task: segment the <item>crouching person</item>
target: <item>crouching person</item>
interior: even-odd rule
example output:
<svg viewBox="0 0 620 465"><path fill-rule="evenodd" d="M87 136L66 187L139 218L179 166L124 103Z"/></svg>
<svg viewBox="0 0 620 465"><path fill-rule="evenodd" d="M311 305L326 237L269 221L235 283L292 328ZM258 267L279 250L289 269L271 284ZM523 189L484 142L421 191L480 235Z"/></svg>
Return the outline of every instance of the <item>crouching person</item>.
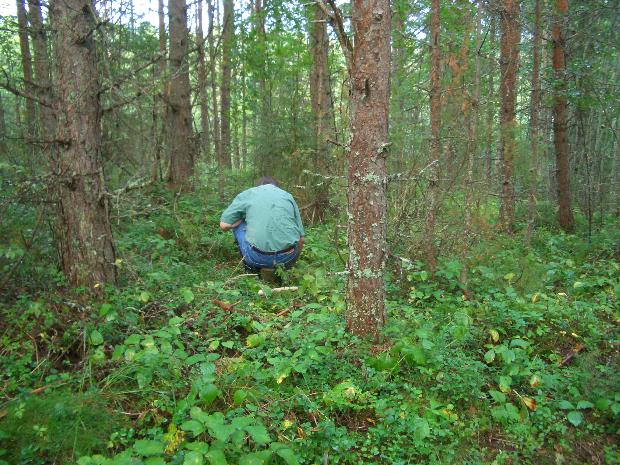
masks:
<svg viewBox="0 0 620 465"><path fill-rule="evenodd" d="M246 190L237 195L230 205L223 212L220 221L220 228L224 231L232 230L240 252L246 267L254 271L267 270L272 270L279 265L289 268L295 263L302 249L304 241L304 230L301 219L299 209L291 194L278 187L277 181L270 177L263 177L257 182L257 186Z"/></svg>

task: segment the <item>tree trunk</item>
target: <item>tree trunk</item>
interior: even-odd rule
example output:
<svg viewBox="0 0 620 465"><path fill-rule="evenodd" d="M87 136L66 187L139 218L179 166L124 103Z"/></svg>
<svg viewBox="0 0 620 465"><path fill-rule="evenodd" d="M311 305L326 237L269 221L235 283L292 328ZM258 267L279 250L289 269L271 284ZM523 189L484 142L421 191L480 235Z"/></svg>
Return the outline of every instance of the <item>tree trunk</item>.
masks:
<svg viewBox="0 0 620 465"><path fill-rule="evenodd" d="M190 179L194 173L194 159L192 151L192 126L188 54L187 8L184 0L169 0L169 38L170 42L169 57L170 79L167 112L167 136L170 171L168 177L168 186L172 189L187 190L191 188Z"/></svg>
<svg viewBox="0 0 620 465"><path fill-rule="evenodd" d="M539 161L538 150L538 139L539 117L541 94L539 71L540 67L540 51L542 44L540 20L541 18L541 9L540 0L535 0L533 46L533 53L532 74L530 102L530 185L528 208L528 223L525 240L527 245L529 246L536 218L536 207L537 205L536 196L538 176L538 165Z"/></svg>
<svg viewBox="0 0 620 465"><path fill-rule="evenodd" d="M389 0L353 0L352 21L354 33L354 46L350 74L351 92L350 97L352 140L348 156L349 165L348 184L348 237L349 249L346 326L349 331L358 336L370 335L376 337L385 320L385 298L384 275L386 246L386 190L387 178L386 159L388 147L388 125L390 82L390 51L391 13Z"/></svg>
<svg viewBox="0 0 620 465"><path fill-rule="evenodd" d="M320 174L325 174L329 163L329 144L327 140L333 137L332 124L333 119L332 110L331 87L330 83L328 63L329 41L327 33L327 17L322 9L316 6L314 20L310 27L310 40L311 52L313 60L310 79L311 104L314 121L315 151L314 162L314 170ZM312 215L322 219L328 206L329 198L329 187L327 182L320 182L313 190L314 207Z"/></svg>
<svg viewBox="0 0 620 465"><path fill-rule="evenodd" d="M197 28L196 35L196 43L198 54L198 71L197 79L200 107L201 131L201 151L207 160L210 158L210 129L207 90L205 52L205 44L202 25L203 13L202 6L203 0L198 0L197 7L197 12L196 23Z"/></svg>
<svg viewBox="0 0 620 465"><path fill-rule="evenodd" d="M31 25L31 32L34 55L34 73L38 88L37 94L41 100L52 101L52 93L50 63L47 46L47 38L40 5L39 0L28 0ZM39 108L39 138L43 145L44 149L51 147L56 129L56 118L53 109L49 107L41 105Z"/></svg>
<svg viewBox="0 0 620 465"><path fill-rule="evenodd" d="M495 119L495 113L496 103L495 98L494 77L496 70L496 62L494 52L490 52L487 61L488 86L487 97L487 111L486 134L486 146L485 150L486 160L486 178L489 185L492 185L493 163L493 123ZM494 44L496 37L496 20L492 15L489 19L490 23L490 35L489 40L490 44Z"/></svg>
<svg viewBox="0 0 620 465"><path fill-rule="evenodd" d="M99 91L96 48L93 32L97 26L92 5L88 0L53 0L50 4L50 15L55 32L54 36L56 72L57 79L55 86L58 96L59 117L57 139L62 142L58 150L58 160L56 168L59 216L56 231L62 269L70 284L97 290L102 283L116 283L115 252L109 218L101 157L101 136Z"/></svg>
<svg viewBox="0 0 620 465"><path fill-rule="evenodd" d="M218 110L217 75L217 65L216 67L217 54L214 41L215 15L213 0L207 0L208 22L209 24L207 38L209 50L209 60L210 74L209 79L211 87L211 94L213 122L213 137L215 150L215 154L218 170L218 193L220 201L224 203L224 181L220 124L220 114Z"/></svg>
<svg viewBox="0 0 620 465"><path fill-rule="evenodd" d="M501 110L500 132L501 140L502 182L500 216L500 221L503 231L510 234L514 232L514 207L515 203L514 182L514 160L516 148L516 114L515 110L517 90L517 73L519 65L519 48L520 37L519 14L519 0L503 0L503 7L501 11L501 39L500 60L501 80L500 84Z"/></svg>
<svg viewBox="0 0 620 465"><path fill-rule="evenodd" d="M470 292L468 287L469 279L469 256L470 244L475 233L473 227L474 197L474 162L478 149L478 122L480 91L480 55L476 52L475 59L475 70L473 88L473 97L466 96L463 107L465 115L466 125L468 129L467 158L467 168L465 188L465 219L462 248L462 266L460 274L460 282L466 296L470 298ZM482 7L481 0L478 0L477 5L476 15L475 50L478 51L481 46L481 27ZM469 41L464 39L464 46ZM466 28L467 34L469 34L469 28ZM463 58L467 60L468 56Z"/></svg>
<svg viewBox="0 0 620 465"><path fill-rule="evenodd" d="M440 75L441 53L439 40L440 24L440 0L431 0L431 55L430 78L430 116L431 134L429 158L430 169L428 190L429 196L429 203L425 227L425 251L427 266L432 277L435 273L437 264L437 253L435 243L435 226L438 198L438 187L440 172L441 144L440 135L441 93Z"/></svg>
<svg viewBox="0 0 620 465"><path fill-rule="evenodd" d="M223 0L223 5L224 9L223 16L222 45L222 54L221 71L222 75L221 86L221 134L222 156L224 165L227 169L232 167L231 141L230 116L230 106L232 73L231 63L233 43L234 21L234 13L233 0Z"/></svg>
<svg viewBox="0 0 620 465"><path fill-rule="evenodd" d="M558 217L561 228L567 232L574 232L574 220L571 205L568 144L567 137L567 100L565 95L567 88L565 54L565 37L566 23L568 19L568 0L555 0L554 24L552 30L553 52L553 66L556 84L554 88L554 111L553 128L557 175L558 201L559 208Z"/></svg>
<svg viewBox="0 0 620 465"><path fill-rule="evenodd" d="M28 32L28 22L25 5L25 0L16 0L18 27L18 32L21 55L21 60L25 91L29 95L35 95L34 86L32 62ZM31 140L35 133L35 123L36 119L35 112L35 101L26 97L26 118L27 138Z"/></svg>
<svg viewBox="0 0 620 465"><path fill-rule="evenodd" d="M6 130L5 111L4 104L1 93L0 92L0 152L5 153L6 149L6 139L7 135Z"/></svg>

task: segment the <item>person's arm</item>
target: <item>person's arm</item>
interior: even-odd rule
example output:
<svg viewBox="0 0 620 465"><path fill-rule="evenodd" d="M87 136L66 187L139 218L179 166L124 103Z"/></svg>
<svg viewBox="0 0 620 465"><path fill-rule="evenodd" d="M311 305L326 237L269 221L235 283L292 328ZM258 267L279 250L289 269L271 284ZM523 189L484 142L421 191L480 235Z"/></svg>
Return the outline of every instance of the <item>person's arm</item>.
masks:
<svg viewBox="0 0 620 465"><path fill-rule="evenodd" d="M236 227L243 221L245 217L246 206L245 200L246 196L244 191L236 196L235 198L222 214L220 220L220 227L223 231L227 231Z"/></svg>
<svg viewBox="0 0 620 465"><path fill-rule="evenodd" d="M231 224L221 221L220 223L220 227L222 230L223 231L227 231L236 227L243 221L241 220L239 220Z"/></svg>

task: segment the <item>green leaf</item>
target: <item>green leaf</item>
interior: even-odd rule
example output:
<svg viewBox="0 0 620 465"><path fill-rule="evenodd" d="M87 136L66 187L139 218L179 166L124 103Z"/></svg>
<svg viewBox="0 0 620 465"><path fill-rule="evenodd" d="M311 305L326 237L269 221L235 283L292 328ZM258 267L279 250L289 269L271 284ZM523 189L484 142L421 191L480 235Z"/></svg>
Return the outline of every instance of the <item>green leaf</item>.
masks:
<svg viewBox="0 0 620 465"><path fill-rule="evenodd" d="M577 404L577 409L589 409L594 407L594 404L586 400L580 400Z"/></svg>
<svg viewBox="0 0 620 465"><path fill-rule="evenodd" d="M490 390L489 393L495 402L501 404L505 403L507 399L506 395L501 392L494 390Z"/></svg>
<svg viewBox="0 0 620 465"><path fill-rule="evenodd" d="M276 454L282 458L288 465L299 465L299 462L295 454L292 449L284 447L276 450Z"/></svg>
<svg viewBox="0 0 620 465"><path fill-rule="evenodd" d="M248 396L248 392L242 389L239 389L234 392L233 397L233 402L237 405L241 405L245 400Z"/></svg>
<svg viewBox="0 0 620 465"><path fill-rule="evenodd" d="M139 440L134 444L133 449L138 455L145 456L150 456L163 454L165 448L165 444L159 441L149 440Z"/></svg>
<svg viewBox="0 0 620 465"><path fill-rule="evenodd" d="M100 345L103 343L103 337L101 334L98 330L92 330L89 336L89 340L90 344L95 346Z"/></svg>
<svg viewBox="0 0 620 465"><path fill-rule="evenodd" d="M189 357L185 360L185 364L189 366L193 365L197 363L202 362L206 360L206 355L201 353L197 354L196 354Z"/></svg>
<svg viewBox="0 0 620 465"><path fill-rule="evenodd" d="M210 421L213 421L214 416L208 414L201 409L201 408L195 406L190 409L190 415L193 419L198 421L202 424L206 424ZM224 421L222 420L221 419L220 423Z"/></svg>
<svg viewBox="0 0 620 465"><path fill-rule="evenodd" d="M485 353L484 358L486 363L492 363L495 359L495 352L492 348Z"/></svg>
<svg viewBox="0 0 620 465"><path fill-rule="evenodd" d="M151 458L147 458L144 462L145 465L166 465L166 464L165 460L161 457L149 457Z"/></svg>
<svg viewBox="0 0 620 465"><path fill-rule="evenodd" d="M196 420L189 420L181 424L181 429L185 431L188 431L194 434L194 436L197 436L204 432L205 430L204 426L198 421Z"/></svg>
<svg viewBox="0 0 620 465"><path fill-rule="evenodd" d="M563 400L559 402L558 407L563 410L568 410L573 409L575 408L573 404L570 402L566 400Z"/></svg>
<svg viewBox="0 0 620 465"><path fill-rule="evenodd" d="M199 441L195 441L197 442L192 442L185 444L185 448L189 450L199 452L203 455L207 453L209 449L209 445L205 442Z"/></svg>
<svg viewBox="0 0 620 465"><path fill-rule="evenodd" d="M203 465L204 463L204 458L203 454L197 451L190 451L186 453L184 458L183 465Z"/></svg>
<svg viewBox="0 0 620 465"><path fill-rule="evenodd" d="M580 425L583 422L584 418L582 413L580 412L575 410L568 413L567 418L570 423L576 427Z"/></svg>
<svg viewBox="0 0 620 465"><path fill-rule="evenodd" d="M142 291L140 294L139 299L141 302L146 303L150 300L151 296L151 294L150 293L146 291Z"/></svg>
<svg viewBox="0 0 620 465"><path fill-rule="evenodd" d="M193 293L191 289L187 288L181 288L180 293L185 303L190 304L194 299L195 298Z"/></svg>
<svg viewBox="0 0 620 465"><path fill-rule="evenodd" d="M414 436L417 441L423 441L426 437L430 436L430 427L427 420L423 418L416 418L414 421Z"/></svg>
<svg viewBox="0 0 620 465"><path fill-rule="evenodd" d="M272 452L269 449L264 451L256 452L244 455L240 457L239 461L239 465L264 465L268 462L271 457Z"/></svg>
<svg viewBox="0 0 620 465"><path fill-rule="evenodd" d="M206 455L210 465L228 465L224 452L220 449L211 449Z"/></svg>
<svg viewBox="0 0 620 465"><path fill-rule="evenodd" d="M200 398L206 406L211 405L216 398L221 395L221 391L213 384L208 384L200 388Z"/></svg>
<svg viewBox="0 0 620 465"><path fill-rule="evenodd" d="M235 429L232 425L228 425L213 421L207 421L207 425L209 433L211 436L220 441L225 442L227 441L232 433L234 433Z"/></svg>
<svg viewBox="0 0 620 465"><path fill-rule="evenodd" d="M225 341L221 343L222 346L226 348L231 349L234 347L234 341Z"/></svg>
<svg viewBox="0 0 620 465"><path fill-rule="evenodd" d="M250 348L254 348L257 347L265 342L265 335L261 333L262 334L252 334L247 337L246 342L246 346Z"/></svg>
<svg viewBox="0 0 620 465"><path fill-rule="evenodd" d="M136 345L140 343L141 337L139 334L133 334L126 338L126 339L124 343L126 345Z"/></svg>
<svg viewBox="0 0 620 465"><path fill-rule="evenodd" d="M260 424L256 424L258 425L248 426L244 429L249 433L251 437L256 443L260 445L268 443L271 441L270 437L264 425Z"/></svg>

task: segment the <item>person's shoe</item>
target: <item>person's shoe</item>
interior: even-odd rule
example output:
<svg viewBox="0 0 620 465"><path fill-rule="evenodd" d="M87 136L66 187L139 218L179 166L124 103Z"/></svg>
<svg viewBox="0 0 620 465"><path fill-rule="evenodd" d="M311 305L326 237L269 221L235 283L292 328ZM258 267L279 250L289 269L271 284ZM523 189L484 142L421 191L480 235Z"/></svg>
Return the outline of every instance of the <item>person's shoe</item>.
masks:
<svg viewBox="0 0 620 465"><path fill-rule="evenodd" d="M280 281L273 268L264 268L260 269L259 274L260 279L268 283L273 284L279 284Z"/></svg>

